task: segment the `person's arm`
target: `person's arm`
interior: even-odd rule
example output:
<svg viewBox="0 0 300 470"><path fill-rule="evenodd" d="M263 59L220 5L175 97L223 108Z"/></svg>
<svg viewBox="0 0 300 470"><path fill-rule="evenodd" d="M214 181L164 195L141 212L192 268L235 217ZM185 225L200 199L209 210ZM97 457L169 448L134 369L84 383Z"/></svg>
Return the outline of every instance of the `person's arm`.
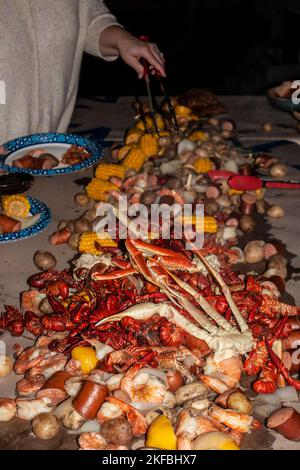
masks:
<svg viewBox="0 0 300 470"><path fill-rule="evenodd" d="M141 57L145 59L165 77L164 59L162 54L154 43L143 42L124 30L115 17L110 12L102 0L89 0L90 10L90 20L88 28L85 46L85 51L91 54L102 58L108 61L114 60L120 57L129 65L137 71L139 77L141 78L143 74L143 67L140 61Z"/></svg>

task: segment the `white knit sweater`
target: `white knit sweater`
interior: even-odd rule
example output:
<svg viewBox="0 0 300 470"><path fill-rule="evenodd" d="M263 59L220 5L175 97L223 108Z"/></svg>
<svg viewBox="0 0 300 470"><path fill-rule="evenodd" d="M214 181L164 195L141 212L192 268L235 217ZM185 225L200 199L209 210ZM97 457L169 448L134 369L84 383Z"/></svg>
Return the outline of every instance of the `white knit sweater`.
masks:
<svg viewBox="0 0 300 470"><path fill-rule="evenodd" d="M116 19L109 11L102 0L0 0L0 84L5 83L6 95L6 104L1 104L3 100L3 85L0 103L0 144L18 136L35 133L52 131L64 132L68 126L73 110L77 92L82 55L84 51L101 58L99 47L99 37L103 30L109 26L118 24ZM105 60L113 60L115 57L104 57Z"/></svg>

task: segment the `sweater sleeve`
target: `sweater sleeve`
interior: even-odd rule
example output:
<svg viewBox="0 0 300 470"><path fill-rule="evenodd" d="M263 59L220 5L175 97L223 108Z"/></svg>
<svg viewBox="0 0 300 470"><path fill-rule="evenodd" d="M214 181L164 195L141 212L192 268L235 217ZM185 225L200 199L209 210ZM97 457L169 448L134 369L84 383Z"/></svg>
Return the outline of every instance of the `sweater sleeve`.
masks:
<svg viewBox="0 0 300 470"><path fill-rule="evenodd" d="M85 52L90 54L101 58L107 61L111 61L116 60L119 56L103 56L100 51L99 44L99 39L102 32L108 27L114 25L121 26L114 15L110 13L109 9L105 5L103 0L89 0L89 16L90 20L89 22L85 44Z"/></svg>

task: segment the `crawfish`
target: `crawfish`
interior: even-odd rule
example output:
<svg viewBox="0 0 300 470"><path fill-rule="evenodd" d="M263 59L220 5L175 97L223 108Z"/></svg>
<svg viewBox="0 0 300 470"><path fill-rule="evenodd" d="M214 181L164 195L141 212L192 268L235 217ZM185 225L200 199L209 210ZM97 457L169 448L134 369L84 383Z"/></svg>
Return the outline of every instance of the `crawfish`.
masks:
<svg viewBox="0 0 300 470"><path fill-rule="evenodd" d="M41 324L40 317L36 314L35 313L30 311L26 311L24 316L25 326L27 330L35 336L40 336L43 334L44 330L43 326Z"/></svg>
<svg viewBox="0 0 300 470"><path fill-rule="evenodd" d="M153 367L157 367L157 363L155 360L157 354L150 348L130 346L124 349L112 352L106 356L104 363L105 370L109 372L114 372L117 370L124 372L131 366L136 363L147 358L147 362L149 366Z"/></svg>
<svg viewBox="0 0 300 470"><path fill-rule="evenodd" d="M0 329L5 329L9 331L12 336L22 336L25 327L24 318L20 310L10 305L4 305L5 313L1 313L0 322Z"/></svg>
<svg viewBox="0 0 300 470"><path fill-rule="evenodd" d="M254 391L259 394L265 394L274 393L277 387L279 372L275 365L269 360L262 368L259 377L259 379L254 382L252 386Z"/></svg>
<svg viewBox="0 0 300 470"><path fill-rule="evenodd" d="M41 317L41 326L47 330L58 332L64 332L72 329L76 326L67 316L58 314L46 314Z"/></svg>
<svg viewBox="0 0 300 470"><path fill-rule="evenodd" d="M41 291L49 294L53 296L60 296L65 299L69 296L69 287L75 288L79 287L78 283L72 277L68 270L60 271L50 270L45 272L36 274L31 276L28 281L29 286L37 289Z"/></svg>
<svg viewBox="0 0 300 470"><path fill-rule="evenodd" d="M269 356L264 341L260 341L256 343L255 349L252 350L249 354L247 358L244 363L244 371L249 375L254 375L258 374L266 362Z"/></svg>

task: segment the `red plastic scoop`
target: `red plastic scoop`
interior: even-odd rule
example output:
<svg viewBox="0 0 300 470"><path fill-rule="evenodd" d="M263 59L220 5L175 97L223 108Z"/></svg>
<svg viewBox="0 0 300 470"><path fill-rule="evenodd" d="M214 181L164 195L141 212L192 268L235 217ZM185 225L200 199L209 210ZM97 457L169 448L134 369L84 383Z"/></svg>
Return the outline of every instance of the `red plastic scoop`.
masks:
<svg viewBox="0 0 300 470"><path fill-rule="evenodd" d="M228 184L231 189L242 191L247 191L256 190L264 187L272 189L300 189L300 181L285 180L277 181L265 180L255 176L245 176L234 173L229 171L221 170L213 170L207 173L212 181L216 181L221 178L224 178L228 180Z"/></svg>

